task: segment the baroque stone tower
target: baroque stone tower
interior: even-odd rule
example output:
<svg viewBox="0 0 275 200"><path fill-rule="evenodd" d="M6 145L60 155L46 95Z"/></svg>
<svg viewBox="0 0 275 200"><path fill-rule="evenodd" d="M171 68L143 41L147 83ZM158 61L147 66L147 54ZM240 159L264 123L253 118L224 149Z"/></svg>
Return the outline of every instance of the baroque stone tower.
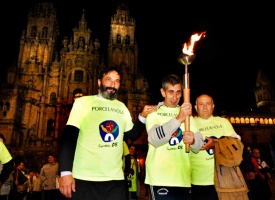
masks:
<svg viewBox="0 0 275 200"><path fill-rule="evenodd" d="M116 65L121 67L123 72L123 81L122 81L119 99L124 102L129 109L132 113L133 120L136 120L144 105L150 101L148 97L148 82L141 73L138 67L138 47L137 42L135 36L135 27L136 29L135 20L130 15L129 8L127 2L122 1L118 3L116 13L112 16L111 21L110 34L108 48L108 61L109 65Z"/></svg>
<svg viewBox="0 0 275 200"><path fill-rule="evenodd" d="M45 2L37 5L29 11L26 29L21 36L19 52L17 64L9 68L7 76L7 82L3 84L0 90L0 126L1 132L7 138L6 144L14 154L21 153L35 160L35 156L50 152L57 153L58 149L58 140L66 123L71 108L75 98L84 95L90 95L97 94L98 87L97 82L97 77L99 70L107 65L115 65L120 66L123 72L123 76L120 93L118 98L126 104L132 115L133 120L136 120L144 105L149 103L148 85L146 79L140 72L138 66L138 49L137 42L135 38L135 21L129 14L129 10L127 4L120 2L117 7L116 13L111 17L110 32L110 37L108 47L108 63L105 65L100 52L100 43L98 39L93 39L91 35L91 31L87 26L87 22L85 18L85 10L80 18L78 26L72 29L73 35L62 39L62 44L58 44L59 28L56 10L54 4ZM146 143L143 140L139 143Z"/></svg>
<svg viewBox="0 0 275 200"><path fill-rule="evenodd" d="M256 83L256 88L255 86L254 90L256 101L257 108L259 112L266 113L275 113L275 96L274 92L273 87L269 79L262 69L260 68L258 72Z"/></svg>

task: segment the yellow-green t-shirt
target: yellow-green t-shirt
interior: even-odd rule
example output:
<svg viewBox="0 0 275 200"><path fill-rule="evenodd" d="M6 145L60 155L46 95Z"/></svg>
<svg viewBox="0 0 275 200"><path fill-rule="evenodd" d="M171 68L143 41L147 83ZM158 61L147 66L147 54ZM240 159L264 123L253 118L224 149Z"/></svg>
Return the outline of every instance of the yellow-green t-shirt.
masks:
<svg viewBox="0 0 275 200"><path fill-rule="evenodd" d="M214 185L214 158L213 151L209 150L211 151L200 150L197 154L190 151L191 167L192 168L191 179L192 184L197 185ZM204 136L204 140L206 136L209 137L214 137L219 138L222 136L231 136L232 134L236 134L235 130L231 124L226 118L222 118L217 116L213 116L206 120L200 118L196 118L195 121L200 133Z"/></svg>
<svg viewBox="0 0 275 200"><path fill-rule="evenodd" d="M175 132L172 136L170 140L165 144L156 148L149 143L148 146L148 151L146 159L146 176L145 183L150 185L157 186L164 186L187 187L191 187L191 170L189 156L190 154L185 152L185 145L182 140L182 133L185 128L183 122L180 127ZM180 107L170 108L162 106L156 111L147 116L146 122L146 126L147 132L156 124L161 125L167 122L178 115ZM191 115L190 122L190 130L194 133L198 131L195 125L193 117Z"/></svg>
<svg viewBox="0 0 275 200"><path fill-rule="evenodd" d="M133 126L132 119L128 109L123 103L117 100L110 100L93 95L94 96L86 96L79 98L75 101L68 120L67 125L71 125L80 129L74 158L72 174L74 178L91 181L123 180L124 178L122 159L123 151L123 136L124 132L129 131Z"/></svg>
<svg viewBox="0 0 275 200"><path fill-rule="evenodd" d="M8 150L2 141L0 141L0 161L3 165L4 164L10 161L11 159L12 161L12 158Z"/></svg>
<svg viewBox="0 0 275 200"><path fill-rule="evenodd" d="M133 169L134 173L131 177L128 176L127 180L131 180L132 184L132 186L127 189L131 192L138 192L139 190L139 173L141 172L140 165L138 161L139 160L137 160L133 158L131 158L131 169Z"/></svg>

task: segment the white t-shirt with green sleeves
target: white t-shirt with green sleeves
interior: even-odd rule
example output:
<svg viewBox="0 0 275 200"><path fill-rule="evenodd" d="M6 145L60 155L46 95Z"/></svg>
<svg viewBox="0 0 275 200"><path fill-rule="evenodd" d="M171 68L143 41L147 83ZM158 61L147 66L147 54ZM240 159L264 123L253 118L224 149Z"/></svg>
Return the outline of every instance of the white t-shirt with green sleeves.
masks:
<svg viewBox="0 0 275 200"><path fill-rule="evenodd" d="M126 106L121 102L117 100L110 100L95 95L91 96L83 96L75 101L68 120L67 125L71 125L80 129L74 158L72 174L74 178L90 181L97 181L120 180L124 180L124 174L122 169L123 141L123 136L124 132L131 130L133 126L132 118Z"/></svg>
<svg viewBox="0 0 275 200"><path fill-rule="evenodd" d="M202 150L196 154L190 151L191 165L192 171L191 176L192 174L192 184L197 185L214 185L214 157L213 152L210 151L209 154L206 150ZM224 118L217 116L213 116L206 120L201 118L196 118L195 120L197 127L204 138L204 140L206 136L209 137L213 136L217 138L219 138L222 136L230 136L236 133L233 127L229 121L225 118Z"/></svg>
<svg viewBox="0 0 275 200"><path fill-rule="evenodd" d="M190 154L185 152L185 145L182 139L182 133L185 127L183 122L180 127L176 130L168 142L163 145L156 148L149 143L148 146L148 151L146 159L146 176L145 183L150 185L157 186L164 186L187 187L191 187L191 171L189 157ZM162 125L178 115L180 107L170 108L163 106L158 108L157 112L154 112L147 116L146 125L147 133L155 124ZM198 131L195 125L193 117L190 117L190 130L194 133Z"/></svg>

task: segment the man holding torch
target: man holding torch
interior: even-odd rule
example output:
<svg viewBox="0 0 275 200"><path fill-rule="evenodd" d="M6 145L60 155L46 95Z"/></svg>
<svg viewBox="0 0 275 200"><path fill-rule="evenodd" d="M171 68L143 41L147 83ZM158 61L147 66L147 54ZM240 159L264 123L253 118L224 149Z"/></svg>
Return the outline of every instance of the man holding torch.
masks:
<svg viewBox="0 0 275 200"><path fill-rule="evenodd" d="M145 184L150 185L150 193L152 200L162 200L166 199L181 200L190 200L191 174L191 168L189 158L189 153L186 153L185 148L185 144L189 144L192 152L197 153L203 145L203 136L199 133L192 116L192 106L189 102L185 102L180 106L178 104L182 96L183 88L181 79L177 75L171 74L163 78L162 83L161 93L164 98L164 101L158 104L157 112L152 113L147 116L146 124L146 128L148 135L148 151L146 159L146 173ZM190 118L190 130L185 131L185 122L186 118Z"/></svg>

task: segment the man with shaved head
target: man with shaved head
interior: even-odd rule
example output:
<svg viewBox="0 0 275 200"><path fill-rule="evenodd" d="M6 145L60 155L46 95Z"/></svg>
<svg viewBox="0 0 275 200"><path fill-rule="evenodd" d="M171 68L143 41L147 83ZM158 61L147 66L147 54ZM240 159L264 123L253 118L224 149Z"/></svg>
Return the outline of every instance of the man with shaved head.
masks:
<svg viewBox="0 0 275 200"><path fill-rule="evenodd" d="M199 132L203 135L205 143L200 152L196 153L190 152L191 164L192 168L191 177L191 184L192 182L191 190L192 200L202 200L206 199L211 200L218 200L217 192L216 192L214 184L214 156L213 152L214 144L214 139L223 136L230 136L240 138L235 131L233 127L229 121L225 118L217 116L213 116L214 109L215 105L212 97L206 94L203 94L197 97L195 105L195 109L197 112L198 116L195 120Z"/></svg>

